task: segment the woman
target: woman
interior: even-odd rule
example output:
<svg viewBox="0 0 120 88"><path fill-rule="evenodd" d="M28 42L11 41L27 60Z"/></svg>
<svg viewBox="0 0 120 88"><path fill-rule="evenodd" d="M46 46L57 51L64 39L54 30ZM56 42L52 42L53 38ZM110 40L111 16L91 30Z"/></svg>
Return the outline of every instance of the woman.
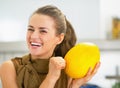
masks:
<svg viewBox="0 0 120 88"><path fill-rule="evenodd" d="M26 40L28 40L27 41L29 52L31 54L21 57L17 57L3 63L0 68L0 72L2 83L3 88L78 88L82 85L90 80L97 71L99 67L100 63L99 64L98 62L93 72L90 68L87 74L84 78L77 79L73 79L67 76L64 71L65 65L65 60L63 59L68 50L74 46L76 42L76 36L74 31L71 25L66 18L58 8L54 6L47 5L47 6L42 7L35 11L30 18L29 21Z"/></svg>

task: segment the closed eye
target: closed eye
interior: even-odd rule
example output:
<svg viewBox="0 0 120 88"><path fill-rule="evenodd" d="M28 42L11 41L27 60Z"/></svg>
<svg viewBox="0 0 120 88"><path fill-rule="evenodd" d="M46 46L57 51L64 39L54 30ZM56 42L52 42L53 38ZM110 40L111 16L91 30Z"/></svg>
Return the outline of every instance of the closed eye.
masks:
<svg viewBox="0 0 120 88"><path fill-rule="evenodd" d="M35 30L31 28L28 28L28 32L29 31L33 32Z"/></svg>
<svg viewBox="0 0 120 88"><path fill-rule="evenodd" d="M47 33L47 31L43 29L39 29L41 30L38 32L43 33Z"/></svg>
<svg viewBox="0 0 120 88"><path fill-rule="evenodd" d="M34 32L32 31L34 31L34 27L30 25L28 27L28 31Z"/></svg>

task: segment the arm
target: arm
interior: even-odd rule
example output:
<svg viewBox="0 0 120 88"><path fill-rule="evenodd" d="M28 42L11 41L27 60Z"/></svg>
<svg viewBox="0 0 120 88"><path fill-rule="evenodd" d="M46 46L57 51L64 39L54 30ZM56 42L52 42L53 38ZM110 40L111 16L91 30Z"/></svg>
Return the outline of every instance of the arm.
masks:
<svg viewBox="0 0 120 88"><path fill-rule="evenodd" d="M49 70L49 71L45 79L42 83L39 88L54 88L55 84L59 78L61 73L61 70L65 68L65 60L61 57L52 57L51 59L50 57Z"/></svg>
<svg viewBox="0 0 120 88"><path fill-rule="evenodd" d="M97 71L100 66L100 62L98 63L97 63L94 69L94 70L91 69L91 67L85 77L79 79L78 77L78 79L74 79L70 78L68 84L68 88L78 88L87 82L95 75Z"/></svg>
<svg viewBox="0 0 120 88"><path fill-rule="evenodd" d="M0 67L0 75L2 84L2 88L19 88L17 87L16 78L16 72L13 64L12 61L7 61L3 63Z"/></svg>

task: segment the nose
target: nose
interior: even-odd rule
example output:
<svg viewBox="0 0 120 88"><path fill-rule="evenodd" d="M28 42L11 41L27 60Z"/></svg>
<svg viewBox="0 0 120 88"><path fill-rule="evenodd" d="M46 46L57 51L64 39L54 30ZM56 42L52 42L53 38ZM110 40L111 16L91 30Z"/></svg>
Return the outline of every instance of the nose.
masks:
<svg viewBox="0 0 120 88"><path fill-rule="evenodd" d="M32 33L31 38L34 39L38 39L40 36L39 31L36 30Z"/></svg>

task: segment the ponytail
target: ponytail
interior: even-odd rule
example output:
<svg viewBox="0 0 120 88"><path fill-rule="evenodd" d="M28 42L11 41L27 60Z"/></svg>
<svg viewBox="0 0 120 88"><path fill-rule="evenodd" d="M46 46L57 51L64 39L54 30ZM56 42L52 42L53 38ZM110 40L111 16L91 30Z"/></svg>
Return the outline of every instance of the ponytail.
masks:
<svg viewBox="0 0 120 88"><path fill-rule="evenodd" d="M55 50L55 56L60 56L64 57L67 52L76 44L76 41L77 39L73 28L69 21L66 19L66 23L67 27L66 32L64 39L61 44L58 45Z"/></svg>

